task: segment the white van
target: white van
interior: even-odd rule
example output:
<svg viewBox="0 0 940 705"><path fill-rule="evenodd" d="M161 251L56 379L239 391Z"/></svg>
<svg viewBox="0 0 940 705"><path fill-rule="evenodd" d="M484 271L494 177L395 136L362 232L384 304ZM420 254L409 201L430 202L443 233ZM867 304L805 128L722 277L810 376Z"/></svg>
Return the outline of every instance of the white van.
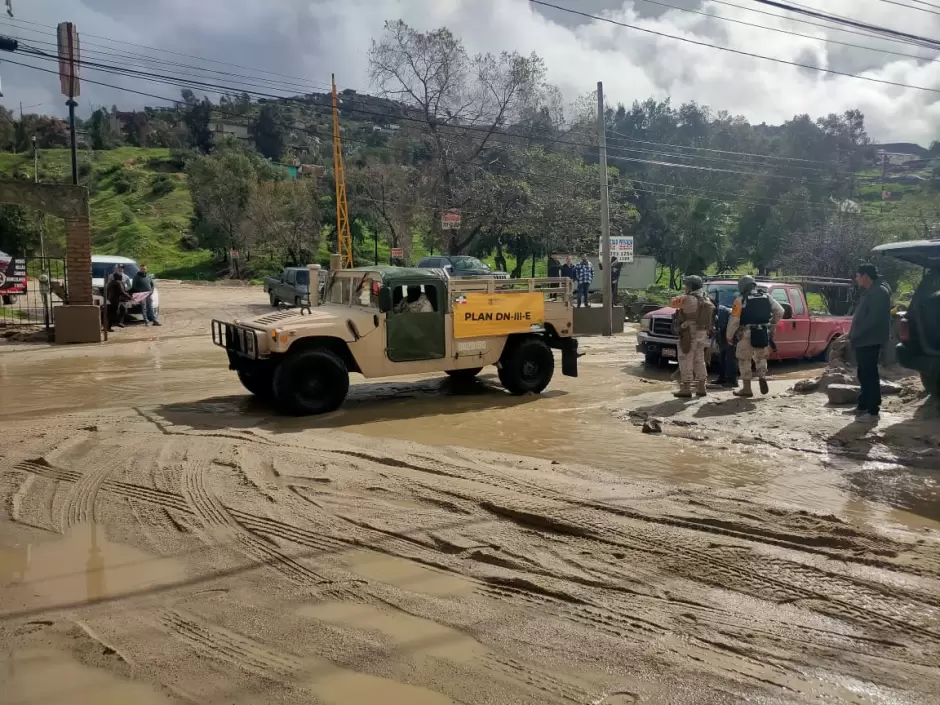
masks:
<svg viewBox="0 0 940 705"><path fill-rule="evenodd" d="M94 294L103 298L104 294L105 283L113 274L117 265L123 265L124 273L132 280L139 270L138 264L132 259L120 256L106 255L92 255L92 273ZM153 306L155 314L159 319L159 290L155 287L152 296ZM142 306L139 304L128 309L128 312L143 315Z"/></svg>

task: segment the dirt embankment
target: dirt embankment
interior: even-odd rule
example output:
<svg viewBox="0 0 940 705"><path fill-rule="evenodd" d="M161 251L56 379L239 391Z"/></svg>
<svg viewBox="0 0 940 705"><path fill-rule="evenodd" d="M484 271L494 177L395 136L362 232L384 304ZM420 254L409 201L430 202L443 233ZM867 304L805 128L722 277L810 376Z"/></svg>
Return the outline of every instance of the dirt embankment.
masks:
<svg viewBox="0 0 940 705"><path fill-rule="evenodd" d="M511 399L487 377L461 390L440 378L357 384L345 409L318 419L281 419L248 399L204 334L209 311L248 311L254 300L213 298L168 297L166 319L191 323L131 332L128 345L0 355L0 383L20 401L0 409L0 641L0 689L11 702L71 703L78 692L96 703L324 703L328 705L561 704L934 703L940 688L940 526L928 520L934 503L895 514L889 498L852 479L918 475L909 467L874 459L892 428L917 423L914 406L888 410L881 425L859 437L875 451L858 461L830 440L852 424L817 397L795 397L781 369L769 398L744 402L723 394L687 404L672 399L667 373L649 373L633 355L630 338L586 342L581 377L558 379L543 397ZM652 413L665 420L663 435L643 435L630 421Z"/></svg>

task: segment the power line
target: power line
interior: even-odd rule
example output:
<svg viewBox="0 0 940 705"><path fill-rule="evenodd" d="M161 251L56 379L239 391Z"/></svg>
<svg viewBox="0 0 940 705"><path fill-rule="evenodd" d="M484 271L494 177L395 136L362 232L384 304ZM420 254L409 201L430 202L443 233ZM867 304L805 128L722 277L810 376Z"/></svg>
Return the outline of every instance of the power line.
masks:
<svg viewBox="0 0 940 705"><path fill-rule="evenodd" d="M795 67L808 69L817 71L875 83L919 90L927 92L940 93L940 89L918 86L835 70L758 54L728 47L721 46L702 41L658 31L618 21L569 8L565 8L542 0L528 0L533 4L548 7L597 21L611 24L666 38L677 40L699 46L715 49L726 52ZM758 2L764 2L772 4L769 0L754 0Z"/></svg>
<svg viewBox="0 0 940 705"><path fill-rule="evenodd" d="M863 37L871 38L893 43L905 45L923 47L920 43L893 37L889 37L876 33L858 31L836 24L814 22L806 19L777 14L753 7L748 7L724 0L709 0L715 4L722 5L766 16L784 20L788 22L803 24L824 29L830 31L836 31Z"/></svg>
<svg viewBox="0 0 940 705"><path fill-rule="evenodd" d="M861 22L844 16L828 14L801 5L783 3L776 0L751 0L754 2L791 12L808 16L873 32L914 41L933 48L940 48L940 43L936 40Z"/></svg>
<svg viewBox="0 0 940 705"><path fill-rule="evenodd" d="M940 15L940 11L936 9L931 9L924 7L918 7L914 5L909 5L901 2L897 2L897 0L879 0L882 2L912 10L919 11L936 15Z"/></svg>
<svg viewBox="0 0 940 705"><path fill-rule="evenodd" d="M917 55L869 46L851 43L823 37L800 33L789 30L767 26L738 19L710 13L699 10L673 5L657 0L637 0L642 2L710 18L716 19L744 26L751 27L825 43L898 56L931 62L940 61L939 59ZM881 0L885 2L893 2L893 0ZM771 15L777 17L781 16Z"/></svg>
<svg viewBox="0 0 940 705"><path fill-rule="evenodd" d="M276 76L306 83L306 79L279 73L212 59L139 44L88 33L82 33L82 45L102 46L86 43L85 38L89 37L102 40L114 44L120 44L174 55L186 58L239 68L245 70ZM42 27L49 29L56 30L55 26L19 19L8 19L8 21Z"/></svg>
<svg viewBox="0 0 940 705"><path fill-rule="evenodd" d="M652 160L633 159L625 158L626 161L676 168L684 168L712 172L739 174L750 176L769 177L774 175L751 172L744 172L706 167L699 167ZM89 79L83 79L92 84L129 92L167 102L181 105L182 101L102 82ZM567 183L571 182L564 178L554 178L508 167L501 167L502 171L542 179L555 180ZM713 194L721 193L688 186L680 186L660 184L671 189L683 189L687 191L694 191ZM58 72L28 64L10 61L10 63L50 74L55 74ZM768 200L768 202L746 201L753 205L770 206L780 203ZM593 146L586 143L568 142L561 140L549 140L563 143L586 147ZM624 175L626 180L644 183L642 179L636 178L629 175ZM300 131L312 134L318 137L323 137L314 130L300 129ZM833 209L829 206L815 205L816 210ZM648 192L663 195L678 195L674 193L651 191ZM592 179L581 183L592 187L596 185ZM361 140L349 139L345 141L369 144ZM410 154L410 150L404 149L397 149L403 153ZM480 169L487 173L480 165L469 165ZM219 114L226 114L225 111L218 110ZM817 183L804 180L803 183ZM645 191L634 187L634 190ZM739 199L738 202L746 202ZM316 108L321 106L310 106Z"/></svg>

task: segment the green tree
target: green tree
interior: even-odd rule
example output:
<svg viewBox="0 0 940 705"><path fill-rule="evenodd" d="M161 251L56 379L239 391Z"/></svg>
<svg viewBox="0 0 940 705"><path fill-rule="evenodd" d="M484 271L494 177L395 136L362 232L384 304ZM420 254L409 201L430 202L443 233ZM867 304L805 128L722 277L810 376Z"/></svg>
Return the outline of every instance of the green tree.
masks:
<svg viewBox="0 0 940 705"><path fill-rule="evenodd" d="M275 161L279 160L284 152L286 140L286 132L279 107L273 103L266 103L261 109L257 120L252 124L251 131L258 151L265 157Z"/></svg>

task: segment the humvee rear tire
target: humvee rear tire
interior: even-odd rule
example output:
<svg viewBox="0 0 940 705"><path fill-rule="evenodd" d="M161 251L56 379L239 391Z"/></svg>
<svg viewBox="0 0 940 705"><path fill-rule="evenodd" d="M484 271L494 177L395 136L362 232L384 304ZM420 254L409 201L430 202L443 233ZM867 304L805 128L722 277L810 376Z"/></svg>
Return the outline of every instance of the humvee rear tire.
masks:
<svg viewBox="0 0 940 705"><path fill-rule="evenodd" d="M509 392L515 395L530 393L539 393L545 389L552 379L554 368L554 357L550 348L544 340L536 337L527 337L509 343L502 356L498 370L499 380Z"/></svg>
<svg viewBox="0 0 940 705"><path fill-rule="evenodd" d="M274 399L279 410L289 414L299 416L326 413L337 409L346 398L349 386L348 370L340 357L328 349L321 348L307 350L288 356L278 367L274 375L273 384Z"/></svg>
<svg viewBox="0 0 940 705"><path fill-rule="evenodd" d="M447 375L455 379L461 380L466 379L471 379L477 376L481 372L483 368L468 368L466 369L448 370L444 371Z"/></svg>
<svg viewBox="0 0 940 705"><path fill-rule="evenodd" d="M260 399L267 400L273 398L273 375L269 368L257 368L253 369L240 369L237 373L239 380L248 391Z"/></svg>

